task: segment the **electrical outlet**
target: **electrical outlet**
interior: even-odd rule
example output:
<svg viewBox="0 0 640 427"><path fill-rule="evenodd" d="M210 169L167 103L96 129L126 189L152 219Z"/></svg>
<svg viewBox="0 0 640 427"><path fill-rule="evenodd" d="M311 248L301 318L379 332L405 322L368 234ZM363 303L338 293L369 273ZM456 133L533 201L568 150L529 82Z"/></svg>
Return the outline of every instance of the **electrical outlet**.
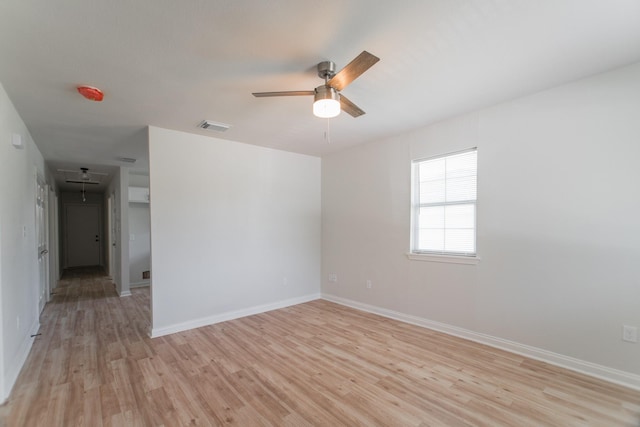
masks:
<svg viewBox="0 0 640 427"><path fill-rule="evenodd" d="M283 285L285 285L285 287L288 283L288 279L285 275L285 277L283 277Z"/></svg>
<svg viewBox="0 0 640 427"><path fill-rule="evenodd" d="M16 321L16 326L17 330L20 330L20 318L21 317L17 316Z"/></svg>
<svg viewBox="0 0 640 427"><path fill-rule="evenodd" d="M328 276L328 278L329 282L336 283L337 283L338 279L337 274L333 273L330 273Z"/></svg>
<svg viewBox="0 0 640 427"><path fill-rule="evenodd" d="M622 338L623 341L636 343L638 339L637 332L637 327L627 325L623 325L623 329Z"/></svg>
<svg viewBox="0 0 640 427"><path fill-rule="evenodd" d="M371 280L367 280L366 283L366 287L367 289L371 289L372 287L372 282Z"/></svg>

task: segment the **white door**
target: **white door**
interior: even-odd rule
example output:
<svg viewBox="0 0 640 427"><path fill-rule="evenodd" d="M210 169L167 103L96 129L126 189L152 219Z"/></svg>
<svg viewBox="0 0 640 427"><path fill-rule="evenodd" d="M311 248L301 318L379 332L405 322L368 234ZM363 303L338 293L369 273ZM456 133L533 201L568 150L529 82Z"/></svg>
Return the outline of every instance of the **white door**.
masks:
<svg viewBox="0 0 640 427"><path fill-rule="evenodd" d="M101 265L101 227L100 206L88 204L66 204L65 209L66 251L66 267L94 266Z"/></svg>
<svg viewBox="0 0 640 427"><path fill-rule="evenodd" d="M47 187L43 178L37 175L36 181L37 185L36 190L36 228L37 248L39 272L39 311L42 311L48 299L49 277L48 223L48 210L47 206L48 198L48 194Z"/></svg>

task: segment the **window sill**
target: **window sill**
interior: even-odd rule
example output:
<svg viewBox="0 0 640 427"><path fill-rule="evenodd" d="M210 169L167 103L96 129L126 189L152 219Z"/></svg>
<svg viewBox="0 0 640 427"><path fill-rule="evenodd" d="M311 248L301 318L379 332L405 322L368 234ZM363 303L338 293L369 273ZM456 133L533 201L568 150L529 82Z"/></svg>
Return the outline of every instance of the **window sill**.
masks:
<svg viewBox="0 0 640 427"><path fill-rule="evenodd" d="M476 256L465 256L447 255L435 254L415 253L406 253L406 255L409 260L418 261L436 262L445 263L463 264L472 265L476 265L480 262L480 257Z"/></svg>

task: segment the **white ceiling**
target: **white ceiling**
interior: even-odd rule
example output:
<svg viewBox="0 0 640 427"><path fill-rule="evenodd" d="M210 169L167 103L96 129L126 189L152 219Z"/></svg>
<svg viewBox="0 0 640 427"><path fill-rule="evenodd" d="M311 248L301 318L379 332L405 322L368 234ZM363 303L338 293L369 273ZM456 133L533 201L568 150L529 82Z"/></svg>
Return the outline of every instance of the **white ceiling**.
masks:
<svg viewBox="0 0 640 427"><path fill-rule="evenodd" d="M148 169L145 126L152 125L318 156L412 129L446 118L640 60L640 0L332 0L314 1L292 0L134 0L5 0L0 3L0 80L52 169L92 165L94 170L110 171L122 164L117 157L137 157L135 169ZM368 114L355 119L345 113L330 121L331 143L323 140L328 121L313 117L311 97L254 98L252 91L309 90L321 84L314 68L319 61L333 60L340 69L364 49L382 59L342 92ZM74 88L80 84L96 85L106 93L101 104L83 99ZM225 133L200 130L196 126L203 118L232 125Z"/></svg>

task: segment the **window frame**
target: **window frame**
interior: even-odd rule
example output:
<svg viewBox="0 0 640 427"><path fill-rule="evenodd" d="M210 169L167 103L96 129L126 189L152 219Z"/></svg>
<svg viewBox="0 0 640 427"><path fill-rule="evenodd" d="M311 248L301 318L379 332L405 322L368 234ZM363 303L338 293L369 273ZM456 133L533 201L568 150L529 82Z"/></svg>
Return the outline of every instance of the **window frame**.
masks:
<svg viewBox="0 0 640 427"><path fill-rule="evenodd" d="M478 177L477 162L477 147L473 147L467 149L429 157L411 160L411 210L410 251L406 255L410 260L414 260L457 263L462 264L476 264L479 260L477 244L477 181ZM470 152L476 152L476 196L474 200L469 200L450 202L445 201L441 203L420 203L420 165L424 162L454 156ZM419 221L420 209L424 207L443 206L467 205L472 203L474 207L473 230L473 234L474 252L444 251L435 251L421 250L417 249L420 232Z"/></svg>

